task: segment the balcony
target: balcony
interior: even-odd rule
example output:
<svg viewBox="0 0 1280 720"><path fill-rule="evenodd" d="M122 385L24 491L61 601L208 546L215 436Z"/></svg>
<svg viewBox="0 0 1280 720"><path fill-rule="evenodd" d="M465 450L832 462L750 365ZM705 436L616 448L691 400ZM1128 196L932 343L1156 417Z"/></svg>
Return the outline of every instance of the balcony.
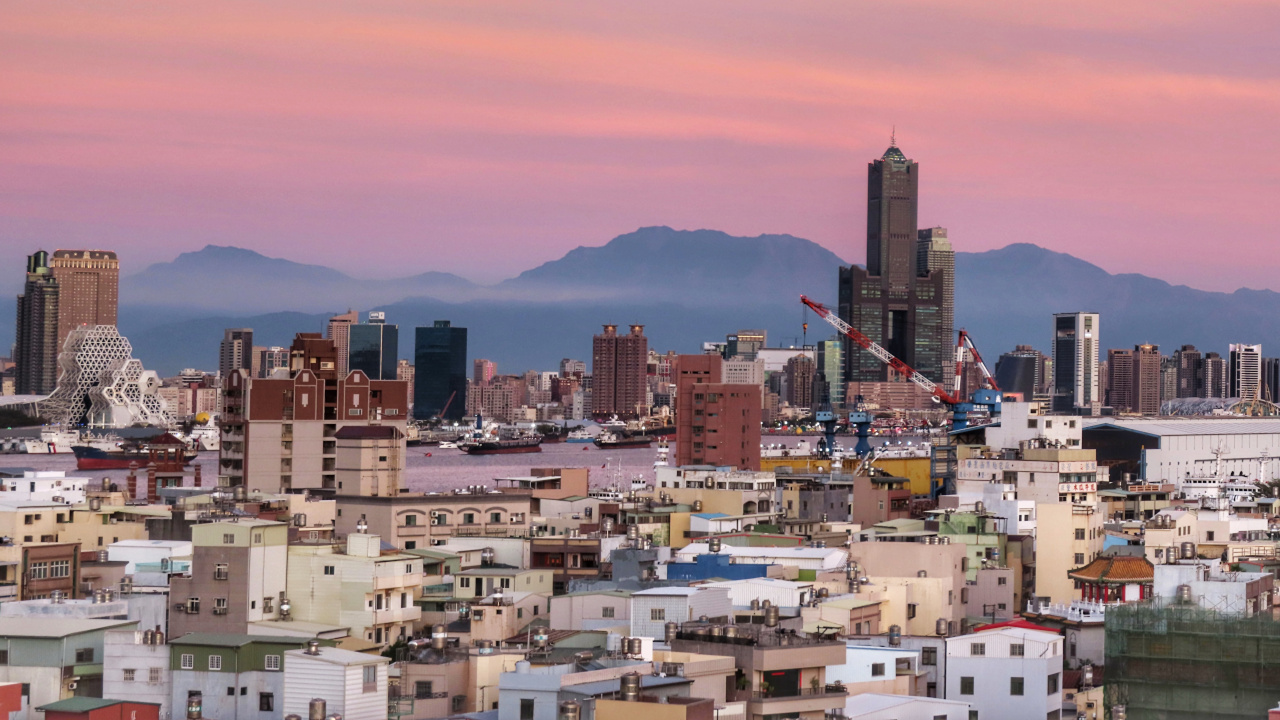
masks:
<svg viewBox="0 0 1280 720"><path fill-rule="evenodd" d="M843 708L847 699L848 691L845 687L837 685L827 685L816 688L805 688L796 694L784 695L776 695L771 692L753 691L737 691L735 700L748 702L748 715L787 716L799 716L803 714L819 712L825 713Z"/></svg>
<svg viewBox="0 0 1280 720"><path fill-rule="evenodd" d="M408 607L404 608L393 608L373 611L373 625L379 625L399 623L415 622L421 619L421 609L412 604Z"/></svg>
<svg viewBox="0 0 1280 720"><path fill-rule="evenodd" d="M401 537L425 537L428 533L428 525L403 525L397 527L397 535Z"/></svg>
<svg viewBox="0 0 1280 720"><path fill-rule="evenodd" d="M423 579L422 575L418 573L408 574L399 574L375 575L374 580L374 589L381 590L400 588L411 588L415 589L421 585Z"/></svg>

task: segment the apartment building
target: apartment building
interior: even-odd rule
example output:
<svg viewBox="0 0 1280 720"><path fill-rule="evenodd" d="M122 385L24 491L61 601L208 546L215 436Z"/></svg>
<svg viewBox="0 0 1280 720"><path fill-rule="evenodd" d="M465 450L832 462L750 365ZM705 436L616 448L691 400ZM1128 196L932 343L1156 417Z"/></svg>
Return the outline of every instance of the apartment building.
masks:
<svg viewBox="0 0 1280 720"><path fill-rule="evenodd" d="M1063 638L1058 634L1020 622L991 626L976 633L951 637L946 639L947 699L967 701L982 720L1026 720L1030 718L1061 719L1062 702Z"/></svg>
<svg viewBox="0 0 1280 720"><path fill-rule="evenodd" d="M9 617L0 619L0 669L0 682L19 682L27 686L30 707L36 707L79 695L100 696L102 692L102 672L100 663L103 657L106 632L114 630L133 630L137 625L136 621L53 618L34 623L30 618Z"/></svg>
<svg viewBox="0 0 1280 720"><path fill-rule="evenodd" d="M421 617L421 610L414 602L423 584L423 562L419 557L394 551L383 551L381 537L375 534L351 533L346 536L345 547L341 550L332 544L295 544L288 547L287 596L291 604L290 615L295 620L350 628L353 636L385 646L412 636L414 625Z"/></svg>
<svg viewBox="0 0 1280 720"><path fill-rule="evenodd" d="M288 560L288 524L280 522L246 518L196 525L192 531L193 554L190 574L184 577L174 576L170 581L171 618L169 635L177 637L194 632L244 634L250 624L279 618L286 588L284 569Z"/></svg>
<svg viewBox="0 0 1280 720"><path fill-rule="evenodd" d="M169 640L171 691L170 709L186 708L189 697L200 695L203 717L219 720L273 720L280 718L284 688L284 653L306 645L305 639L276 636L260 636L230 633L192 633Z"/></svg>
<svg viewBox="0 0 1280 720"><path fill-rule="evenodd" d="M532 497L528 491L513 491L499 492L473 487L446 493L404 494L392 496L337 495L336 531L339 535L355 532L360 521L365 521L368 533L378 535L394 546L405 549L423 549L442 544L457 536L493 538L528 536Z"/></svg>

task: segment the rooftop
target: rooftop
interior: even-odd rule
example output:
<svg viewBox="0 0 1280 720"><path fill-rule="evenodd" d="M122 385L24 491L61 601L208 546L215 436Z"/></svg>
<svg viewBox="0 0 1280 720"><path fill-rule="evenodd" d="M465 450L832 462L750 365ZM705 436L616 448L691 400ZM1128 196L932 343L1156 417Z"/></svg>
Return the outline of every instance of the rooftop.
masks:
<svg viewBox="0 0 1280 720"><path fill-rule="evenodd" d="M332 647L323 647L318 648L319 655L312 655L301 649L285 651L285 655L293 659L302 659L313 660L340 665L366 665L391 662L389 658L379 655L375 655Z"/></svg>
<svg viewBox="0 0 1280 720"><path fill-rule="evenodd" d="M1263 417L1255 418L1228 417L1218 418L1210 418L1199 416L1182 418L1165 416L1158 418L1114 418L1092 424L1086 424L1083 430L1104 429L1127 430L1155 436L1184 436L1197 435L1280 434L1280 419Z"/></svg>
<svg viewBox="0 0 1280 720"><path fill-rule="evenodd" d="M1144 557L1122 556L1100 556L1087 565L1069 572L1069 577L1073 579L1097 582L1118 583L1151 582L1154 577L1154 566Z"/></svg>
<svg viewBox="0 0 1280 720"><path fill-rule="evenodd" d="M307 640L278 635L257 635L226 633L189 633L177 638L170 638L169 643L173 645L192 645L222 647L241 647L254 643L284 644L303 647Z"/></svg>
<svg viewBox="0 0 1280 720"><path fill-rule="evenodd" d="M28 617L0 617L0 637L57 638L84 633L136 625L136 620L90 619L47 617L34 624Z"/></svg>
<svg viewBox="0 0 1280 720"><path fill-rule="evenodd" d="M51 711L73 713L84 713L124 703L142 704L160 706L156 703L149 703L130 700L94 698L90 697L73 697L47 704L36 708L37 713Z"/></svg>

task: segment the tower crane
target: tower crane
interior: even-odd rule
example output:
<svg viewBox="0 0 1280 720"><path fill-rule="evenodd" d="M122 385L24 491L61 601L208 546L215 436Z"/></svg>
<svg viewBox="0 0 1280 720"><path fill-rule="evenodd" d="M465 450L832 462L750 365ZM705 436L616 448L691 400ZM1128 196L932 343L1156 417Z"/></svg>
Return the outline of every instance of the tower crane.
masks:
<svg viewBox="0 0 1280 720"><path fill-rule="evenodd" d="M914 369L836 315L825 306L802 295L801 302L834 327L842 334L923 389L930 393L934 402L944 405L952 412L952 430L967 428L969 413L981 407L986 408L992 415L999 412L1000 394L967 335L962 332L957 348L957 374L953 394L949 392ZM977 390L967 402L959 397L960 347L967 347L973 353L991 388ZM860 417L869 424L869 414L862 412Z"/></svg>
<svg viewBox="0 0 1280 720"><path fill-rule="evenodd" d="M988 389L999 392L999 388L994 378L986 366L966 330L960 329L958 335L956 354L955 376L953 392L953 396L959 396L961 389L961 383L963 371L963 362L965 349L971 354L984 379L984 382Z"/></svg>

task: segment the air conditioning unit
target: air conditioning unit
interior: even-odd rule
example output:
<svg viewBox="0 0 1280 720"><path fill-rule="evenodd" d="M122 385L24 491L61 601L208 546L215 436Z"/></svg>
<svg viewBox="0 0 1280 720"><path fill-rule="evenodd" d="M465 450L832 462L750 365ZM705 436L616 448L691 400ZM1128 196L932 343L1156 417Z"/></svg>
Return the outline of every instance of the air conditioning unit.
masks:
<svg viewBox="0 0 1280 720"><path fill-rule="evenodd" d="M71 682L67 684L67 689L72 691L76 690L78 686L78 682Z"/></svg>
<svg viewBox="0 0 1280 720"><path fill-rule="evenodd" d="M174 610L180 612L187 612L187 603L179 602L174 605Z"/></svg>

